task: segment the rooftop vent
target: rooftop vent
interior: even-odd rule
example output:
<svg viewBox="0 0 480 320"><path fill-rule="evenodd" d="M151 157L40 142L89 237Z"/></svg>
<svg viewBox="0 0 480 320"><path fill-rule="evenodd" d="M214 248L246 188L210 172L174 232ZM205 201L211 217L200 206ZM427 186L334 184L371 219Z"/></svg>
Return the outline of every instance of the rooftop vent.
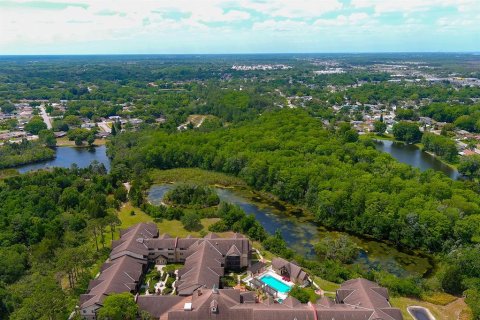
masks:
<svg viewBox="0 0 480 320"><path fill-rule="evenodd" d="M184 306L184 311L192 311L192 303L185 303Z"/></svg>

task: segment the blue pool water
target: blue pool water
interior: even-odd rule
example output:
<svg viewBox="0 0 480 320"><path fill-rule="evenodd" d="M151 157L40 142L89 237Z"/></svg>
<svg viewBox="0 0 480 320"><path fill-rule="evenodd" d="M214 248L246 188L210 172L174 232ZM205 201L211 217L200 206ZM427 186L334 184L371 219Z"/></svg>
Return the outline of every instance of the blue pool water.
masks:
<svg viewBox="0 0 480 320"><path fill-rule="evenodd" d="M268 285L274 289L281 293L288 293L291 289L291 287L280 281L274 277L273 277L269 275L266 275L260 278L260 280L264 283Z"/></svg>

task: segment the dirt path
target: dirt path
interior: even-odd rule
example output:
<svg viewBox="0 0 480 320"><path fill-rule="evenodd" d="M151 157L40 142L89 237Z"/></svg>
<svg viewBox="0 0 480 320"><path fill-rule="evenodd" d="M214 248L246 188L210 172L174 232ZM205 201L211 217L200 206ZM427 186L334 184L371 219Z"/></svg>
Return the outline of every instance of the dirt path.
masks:
<svg viewBox="0 0 480 320"><path fill-rule="evenodd" d="M451 310L455 315L455 319L462 320L464 319L459 317L461 316L462 310L467 309L467 306L463 298L460 298L456 300L445 306L446 310Z"/></svg>

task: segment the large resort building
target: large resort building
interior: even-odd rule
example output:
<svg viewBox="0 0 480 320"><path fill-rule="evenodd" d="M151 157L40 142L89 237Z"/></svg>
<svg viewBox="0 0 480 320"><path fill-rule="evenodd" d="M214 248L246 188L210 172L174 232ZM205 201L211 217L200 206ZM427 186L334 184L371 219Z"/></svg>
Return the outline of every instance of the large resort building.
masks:
<svg viewBox="0 0 480 320"><path fill-rule="evenodd" d="M252 263L252 249L250 241L242 235L236 234L229 238L223 238L210 234L203 238L174 238L167 235L159 235L157 226L152 223L141 223L120 232L120 239L112 243L112 249L109 259L104 264L98 277L90 282L87 294L81 295L79 310L80 314L84 319L95 320L97 312L108 295L116 293L129 292L133 294L140 309L148 312L154 319L171 320L209 319L256 320L331 320L335 319L356 320L403 320L402 315L399 309L391 307L387 290L370 281L363 279L356 279L345 282L337 291L335 300L324 297L314 303L303 304L291 296L274 300L277 296L276 288L264 283L260 286L266 294L266 298L262 300L258 297L257 292L231 288L221 288L221 278L228 272L248 269L252 285L261 282L262 278L256 276L270 271L271 276L303 286L309 282L309 276L297 264L278 258L273 260L271 268L267 270L263 263ZM182 263L183 267L178 270L177 278L174 284L175 295L140 295L139 290L149 264L164 265L170 263Z"/></svg>

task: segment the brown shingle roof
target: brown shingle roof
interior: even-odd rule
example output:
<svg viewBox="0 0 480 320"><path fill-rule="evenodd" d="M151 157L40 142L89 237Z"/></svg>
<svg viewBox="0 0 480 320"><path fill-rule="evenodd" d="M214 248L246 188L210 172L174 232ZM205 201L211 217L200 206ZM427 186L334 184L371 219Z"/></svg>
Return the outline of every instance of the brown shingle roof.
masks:
<svg viewBox="0 0 480 320"><path fill-rule="evenodd" d="M142 275L146 264L145 260L136 259L129 256L124 256L112 262L105 263L103 270L97 279L91 281L89 285L89 289L86 295L82 295L80 304L82 308L95 304L101 304L107 295L113 293L118 293L134 291L135 290Z"/></svg>
<svg viewBox="0 0 480 320"><path fill-rule="evenodd" d="M142 295L137 298L137 303L140 309L146 311L153 317L157 319L169 311L178 310L183 310L184 304L185 302L189 302L191 299L190 297L172 296Z"/></svg>
<svg viewBox="0 0 480 320"><path fill-rule="evenodd" d="M253 273L256 273L260 270L266 266L267 265L263 262L259 261L254 264L248 267L248 270Z"/></svg>
<svg viewBox="0 0 480 320"><path fill-rule="evenodd" d="M272 266L276 269L286 268L289 274L292 279L296 279L303 280L307 278L307 274L303 271L301 267L296 264L292 262L290 262L282 258L274 258L272 261Z"/></svg>
<svg viewBox="0 0 480 320"><path fill-rule="evenodd" d="M158 236L158 229L155 223L140 223L125 230L121 230L120 233L121 236L119 240L112 242L112 250L110 254L111 259L116 259L124 254L128 254L132 253L138 255L147 257L148 253L148 247L145 243L147 239Z"/></svg>
<svg viewBox="0 0 480 320"><path fill-rule="evenodd" d="M220 277L224 274L224 270L222 266L223 255L208 241L204 241L198 246L197 250L186 259L184 268L179 270L179 277L177 289L179 295L191 295L196 289L204 286L211 289L214 285L219 286Z"/></svg>
<svg viewBox="0 0 480 320"><path fill-rule="evenodd" d="M366 308L391 308L390 304L388 301L388 294L385 288L381 288L377 283L361 278L349 280L342 284L341 287L337 292L337 301L348 305Z"/></svg>

